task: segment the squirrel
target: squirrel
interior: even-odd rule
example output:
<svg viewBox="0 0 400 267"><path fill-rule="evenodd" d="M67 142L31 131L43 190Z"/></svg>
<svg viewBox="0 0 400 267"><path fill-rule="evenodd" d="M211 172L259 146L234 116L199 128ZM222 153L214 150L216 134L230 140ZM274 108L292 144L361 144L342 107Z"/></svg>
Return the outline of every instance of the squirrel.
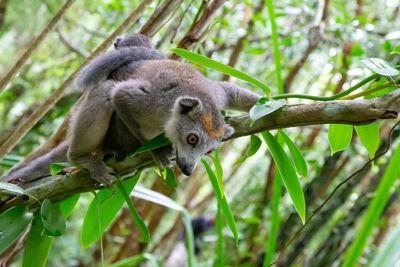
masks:
<svg viewBox="0 0 400 267"><path fill-rule="evenodd" d="M68 160L88 169L91 178L108 186L115 181L114 171L103 162L105 155L114 155L117 161L133 153L145 142L164 132L173 145L152 150L154 160L161 169L165 166L172 166L171 160L174 155L178 166L185 175L190 176L200 158L215 149L222 140L233 134L234 129L224 121L221 110L230 109L248 112L251 107L260 99L259 95L229 83L211 81L190 65L176 61L167 59L153 47L147 36L140 34L133 34L116 40L114 45L115 49L96 58L81 71L76 80L77 85L88 91L83 102L74 115L66 140L53 150L33 161L25 167L8 174L6 180L17 179L24 182L49 175L50 164L56 160Z"/></svg>

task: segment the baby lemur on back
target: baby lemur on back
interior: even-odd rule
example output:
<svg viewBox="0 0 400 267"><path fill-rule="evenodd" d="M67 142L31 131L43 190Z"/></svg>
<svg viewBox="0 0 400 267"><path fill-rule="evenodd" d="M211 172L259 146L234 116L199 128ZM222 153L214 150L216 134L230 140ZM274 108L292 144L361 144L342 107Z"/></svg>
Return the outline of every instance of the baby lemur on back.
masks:
<svg viewBox="0 0 400 267"><path fill-rule="evenodd" d="M45 155L33 161L27 166L8 175L6 179L16 178L23 181L27 181L49 175L49 167L52 162L69 160L88 169L92 178L101 183L110 184L115 180L112 169L104 164L103 158L111 153L119 160L132 153L145 142L164 132L171 141L177 164L185 175L190 175L201 157L215 149L221 140L230 136L234 131L232 127L225 123L220 111L224 109L247 111L257 102L261 96L226 82L216 82L208 79L190 65L167 59L153 48L148 38L140 33L117 39L114 45L115 50L98 57L82 70L76 80L77 85L89 91L73 118L66 141ZM153 151L153 156L159 167L171 165L172 150L165 147Z"/></svg>

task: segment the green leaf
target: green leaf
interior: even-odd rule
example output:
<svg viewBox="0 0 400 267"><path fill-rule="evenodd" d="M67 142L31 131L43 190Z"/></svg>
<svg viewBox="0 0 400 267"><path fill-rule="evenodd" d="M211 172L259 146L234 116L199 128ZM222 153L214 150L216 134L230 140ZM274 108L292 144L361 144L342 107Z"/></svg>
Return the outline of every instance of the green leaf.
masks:
<svg viewBox="0 0 400 267"><path fill-rule="evenodd" d="M361 255L367 242L367 240L370 236L372 231L375 226L388 200L393 187L400 174L400 143L396 149L384 174L378 187L374 197L371 202L364 217L361 228L358 232L357 236L349 249L346 254L344 262L342 266L345 267L356 266L358 259Z"/></svg>
<svg viewBox="0 0 400 267"><path fill-rule="evenodd" d="M356 44L352 46L351 49L351 56L360 56L364 54L364 51L359 44Z"/></svg>
<svg viewBox="0 0 400 267"><path fill-rule="evenodd" d="M0 254L4 252L8 247L14 243L23 232L31 221L32 219L32 213L26 211L25 207L18 206L11 208L4 212L0 214Z"/></svg>
<svg viewBox="0 0 400 267"><path fill-rule="evenodd" d="M288 147L295 165L297 172L301 175L306 177L308 174L307 165L305 160L302 154L296 145L283 130L278 130L279 133L283 138Z"/></svg>
<svg viewBox="0 0 400 267"><path fill-rule="evenodd" d="M398 47L397 45L391 53L392 54L400 54L400 45L398 45Z"/></svg>
<svg viewBox="0 0 400 267"><path fill-rule="evenodd" d="M216 220L216 226L218 239L217 242L217 262L216 266L219 267L223 267L224 265L224 260L223 243L224 245L223 238L223 223L222 219L221 208L219 204L218 205Z"/></svg>
<svg viewBox="0 0 400 267"><path fill-rule="evenodd" d="M329 127L328 133L328 137L331 149L331 154L332 156L335 152L340 151L346 149L349 145L352 139L353 127L352 125L340 124L330 124Z"/></svg>
<svg viewBox="0 0 400 267"><path fill-rule="evenodd" d="M218 185L221 194L220 196L222 200L224 193L223 176L223 170L219 157L219 150L218 148L215 152L215 157L210 156L212 159L215 167Z"/></svg>
<svg viewBox="0 0 400 267"><path fill-rule="evenodd" d="M256 121L261 118L281 108L286 104L286 100L283 99L275 100L268 101L268 99L264 97L263 97L250 109L249 113L251 124L251 125Z"/></svg>
<svg viewBox="0 0 400 267"><path fill-rule="evenodd" d="M264 267L269 266L272 261L274 255L278 230L280 222L279 209L279 203L281 198L282 186L282 178L279 171L276 174L274 182L273 190L272 205L271 228L270 232L265 256L263 265Z"/></svg>
<svg viewBox="0 0 400 267"><path fill-rule="evenodd" d="M372 267L393 266L395 266L399 259L400 236L400 224L396 224L398 225L386 235L388 240L382 245L380 245L377 252L374 256L370 265L368 266Z"/></svg>
<svg viewBox="0 0 400 267"><path fill-rule="evenodd" d="M80 194L78 193L64 200L60 203L60 209L66 219L69 216L79 199L80 198Z"/></svg>
<svg viewBox="0 0 400 267"><path fill-rule="evenodd" d="M46 234L43 234L44 227L41 218L39 211L35 213L35 217L33 221L24 247L23 262L22 266L25 267L35 266L36 267L41 267L45 266L53 241L53 238L48 237Z"/></svg>
<svg viewBox="0 0 400 267"><path fill-rule="evenodd" d="M143 242L149 242L150 240L150 235L148 229L146 225L140 217L140 216L137 211L130 198L129 195L125 189L125 188L121 182L118 178L116 182L119 190L122 194L128 206L131 213L133 219L140 232Z"/></svg>
<svg viewBox="0 0 400 267"><path fill-rule="evenodd" d="M369 69L374 72L384 76L395 76L400 74L400 71L391 66L384 60L377 58L368 58L364 60L359 61L363 64Z"/></svg>
<svg viewBox="0 0 400 267"><path fill-rule="evenodd" d="M201 160L205 167L209 177L211 183L218 202L221 208L225 218L234 236L236 244L238 244L238 233L235 220L234 219L231 209L224 195L222 199L220 198L221 194L218 184L217 179L214 173L209 165L205 159L201 159Z"/></svg>
<svg viewBox="0 0 400 267"><path fill-rule="evenodd" d="M176 188L177 186L176 179L174 171L170 168L166 168L161 172L162 178L164 179L166 187Z"/></svg>
<svg viewBox="0 0 400 267"><path fill-rule="evenodd" d="M293 166L290 160L286 154L282 147L274 137L268 132L263 132L262 135L265 141L268 146L272 156L275 162L284 182L285 186L294 205L304 224L305 220L305 213L306 209L304 196L300 182L297 176Z"/></svg>
<svg viewBox="0 0 400 267"><path fill-rule="evenodd" d="M255 135L251 135L250 138L250 145L247 151L246 150L246 155L237 160L234 164L235 165L243 163L246 159L254 155L259 149L262 143L261 139L257 136Z"/></svg>
<svg viewBox="0 0 400 267"><path fill-rule="evenodd" d="M169 139L166 137L164 133L161 134L146 142L138 149L135 152L132 156L138 155L138 154L155 149L161 147L168 145L171 143Z"/></svg>
<svg viewBox="0 0 400 267"><path fill-rule="evenodd" d="M375 153L379 144L379 135L380 123L374 123L374 124L355 126L355 129L359 137L361 142L363 145L367 150L371 159L375 156Z"/></svg>
<svg viewBox="0 0 400 267"><path fill-rule="evenodd" d="M139 198L145 200L164 206L168 208L180 211L182 215L182 219L185 227L187 243L188 259L188 266L190 267L194 266L194 238L192 226L191 219L190 215L186 209L171 199L159 193L143 187L139 185L135 187L135 188L132 194L135 198Z"/></svg>
<svg viewBox="0 0 400 267"><path fill-rule="evenodd" d="M79 167L79 165L73 163L67 162L58 162L60 163L55 163L51 164L50 169L50 173L53 177L54 176L61 172L64 168L71 167Z"/></svg>
<svg viewBox="0 0 400 267"><path fill-rule="evenodd" d="M131 256L133 257L126 258L117 262L107 266L108 267L117 267L136 266L141 262L145 260L147 258L142 254L138 254L140 255Z"/></svg>
<svg viewBox="0 0 400 267"><path fill-rule="evenodd" d="M99 206L101 217L100 216L101 227L102 234L114 219L117 213L121 208L125 201L125 200L122 194L119 190L114 192L113 190L109 189L103 189L98 192L98 198L101 204ZM81 235L81 243L82 249L84 249L91 245L94 242L99 239L99 235L98 226L99 225L97 211L97 204L95 198L90 204L83 221ZM123 183L127 192L131 192L134 187L137 183L140 177L141 171L134 175L134 177Z"/></svg>
<svg viewBox="0 0 400 267"><path fill-rule="evenodd" d="M64 216L61 211L59 205L53 205L49 199L45 199L42 204L41 209L41 217L46 234L51 237L56 237L61 236L64 232L66 227L65 220Z"/></svg>
<svg viewBox="0 0 400 267"><path fill-rule="evenodd" d="M2 182L0 182L0 189L2 189L10 193L20 195L26 195L40 203L40 202L37 198L27 191L20 187L14 184Z"/></svg>
<svg viewBox="0 0 400 267"><path fill-rule="evenodd" d="M174 53L186 59L195 63L218 71L223 73L237 78L248 82L257 86L263 90L265 94L269 97L271 90L267 85L256 79L242 72L231 67L203 56L197 54L184 49L176 48L175 49L171 49Z"/></svg>

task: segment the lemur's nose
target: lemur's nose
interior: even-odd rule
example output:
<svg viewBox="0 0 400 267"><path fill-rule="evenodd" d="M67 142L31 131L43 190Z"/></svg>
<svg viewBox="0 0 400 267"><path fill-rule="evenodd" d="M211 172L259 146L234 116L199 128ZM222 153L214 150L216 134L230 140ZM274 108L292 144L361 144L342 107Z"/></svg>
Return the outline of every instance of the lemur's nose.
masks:
<svg viewBox="0 0 400 267"><path fill-rule="evenodd" d="M184 174L187 176L190 176L192 173L192 169L190 168L187 167L189 166L183 166L183 168L181 168L181 170L183 173Z"/></svg>

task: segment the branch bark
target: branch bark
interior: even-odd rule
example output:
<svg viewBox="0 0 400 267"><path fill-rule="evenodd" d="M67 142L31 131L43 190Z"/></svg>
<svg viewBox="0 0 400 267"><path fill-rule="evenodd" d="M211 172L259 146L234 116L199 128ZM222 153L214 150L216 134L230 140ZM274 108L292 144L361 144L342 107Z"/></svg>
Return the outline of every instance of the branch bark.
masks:
<svg viewBox="0 0 400 267"><path fill-rule="evenodd" d="M249 126L249 116L243 116L229 118L227 122L235 128L235 134L228 139L230 139L275 129L299 126L333 123L348 124L356 125L373 123L379 120L397 118L397 114L400 110L400 89L393 92L374 99L364 100L347 100L337 101L315 102L308 104L289 105L265 117L254 123L252 127ZM54 177L46 177L29 184L23 186L26 190L41 201L47 198L57 201L65 198L79 192L91 191L100 187L91 179L85 169L64 175L58 175ZM150 155L143 153L139 157L129 158L122 162L118 163L111 161L109 163L119 175L126 175L136 170L141 167L152 165L152 160ZM0 213L11 207L18 205L24 205L29 207L33 207L38 205L37 201L21 195L8 199L2 200L0 204Z"/></svg>
<svg viewBox="0 0 400 267"><path fill-rule="evenodd" d="M38 37L33 39L29 45L28 48L15 64L13 68L5 75L0 82L0 94L6 86L11 80L19 71L33 53L50 33L51 33L56 25L66 12L69 8L76 0L67 0L63 6L39 35Z"/></svg>

